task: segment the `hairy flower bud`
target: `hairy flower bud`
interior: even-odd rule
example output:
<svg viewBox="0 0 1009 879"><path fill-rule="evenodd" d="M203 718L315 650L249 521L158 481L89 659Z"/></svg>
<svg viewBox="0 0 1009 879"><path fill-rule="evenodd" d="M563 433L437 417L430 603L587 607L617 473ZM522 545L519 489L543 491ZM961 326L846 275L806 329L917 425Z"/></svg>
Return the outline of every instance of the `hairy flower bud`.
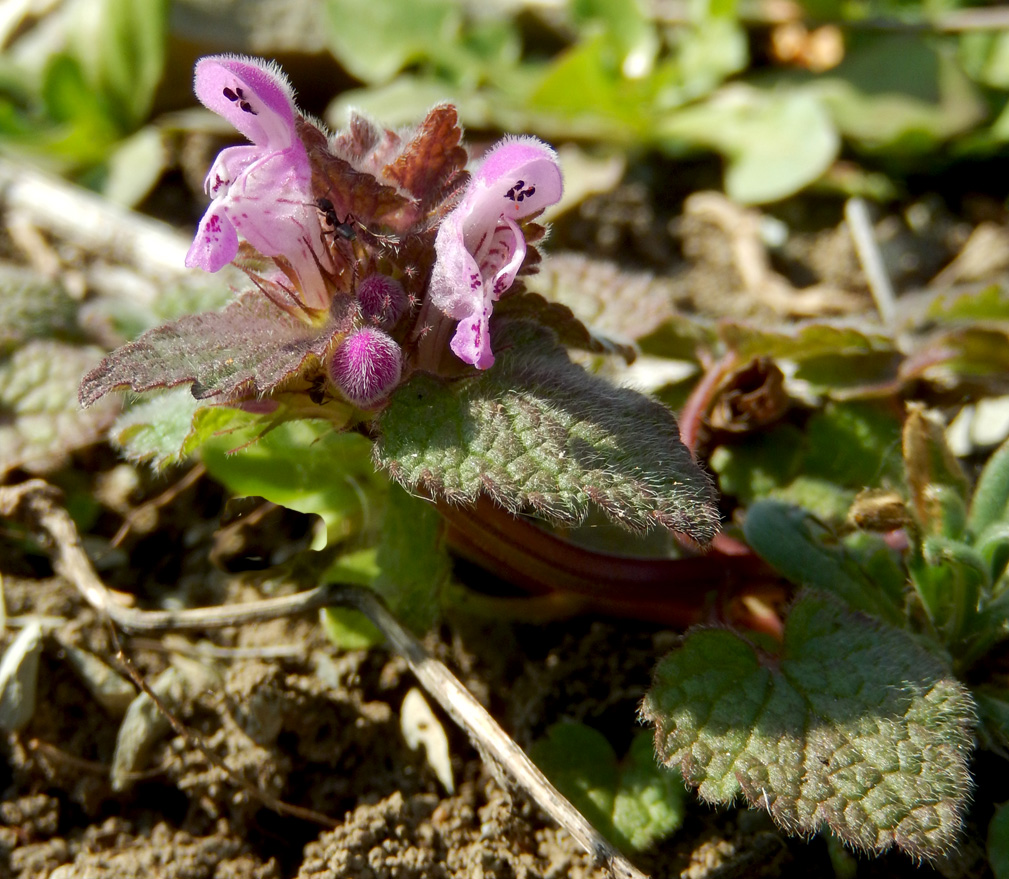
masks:
<svg viewBox="0 0 1009 879"><path fill-rule="evenodd" d="M385 397L399 382L402 369L402 352L397 343L385 333L370 327L365 327L351 334L335 352L329 366L330 377L349 402L361 408L367 408Z"/></svg>
<svg viewBox="0 0 1009 879"><path fill-rule="evenodd" d="M389 276L377 274L363 279L357 286L357 296L362 313L366 320L389 330L396 324L407 308L407 298L402 286L399 282Z"/></svg>

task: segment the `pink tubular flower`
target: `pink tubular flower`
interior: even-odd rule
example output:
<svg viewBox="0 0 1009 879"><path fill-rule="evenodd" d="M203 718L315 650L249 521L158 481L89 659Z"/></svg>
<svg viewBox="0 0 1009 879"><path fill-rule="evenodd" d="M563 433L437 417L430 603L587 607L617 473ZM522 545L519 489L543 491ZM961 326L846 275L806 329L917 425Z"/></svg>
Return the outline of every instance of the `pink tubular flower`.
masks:
<svg viewBox="0 0 1009 879"><path fill-rule="evenodd" d="M265 257L286 257L298 275L304 304L313 308L326 308L329 298L320 267L329 263L311 185L311 171L306 150L295 131L296 110L289 82L277 68L256 59L222 55L202 58L195 67L195 93L203 104L232 124L253 143L223 150L209 171L204 187L213 200L201 222L185 263L214 273L236 257L239 233Z"/></svg>
<svg viewBox="0 0 1009 879"><path fill-rule="evenodd" d="M436 259L429 288L431 300L442 312L460 321L450 346L460 359L481 369L489 368L494 361L489 338L489 321L493 303L512 285L526 255L527 245L517 221L557 202L561 197L563 185L556 152L535 137L507 137L491 149L473 176L461 202L443 221L436 239Z"/></svg>

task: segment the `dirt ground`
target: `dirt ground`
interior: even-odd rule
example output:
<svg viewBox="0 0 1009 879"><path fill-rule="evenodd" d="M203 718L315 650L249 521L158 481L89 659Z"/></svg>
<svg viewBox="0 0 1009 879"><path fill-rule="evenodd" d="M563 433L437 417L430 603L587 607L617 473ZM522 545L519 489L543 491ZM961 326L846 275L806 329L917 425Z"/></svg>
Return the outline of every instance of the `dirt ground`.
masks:
<svg viewBox="0 0 1009 879"><path fill-rule="evenodd" d="M46 630L35 713L27 728L0 741L0 877L71 879L230 879L427 877L553 879L604 876L567 835L524 798L503 788L462 733L443 715L457 792L448 795L421 753L409 749L400 730L400 706L415 682L403 661L383 649L341 652L328 641L313 617L193 635L123 639L123 649L147 681L154 682L170 665L180 670L182 685L165 698L190 738L166 726L142 748L132 773L114 790L109 773L124 705L110 698L102 706L71 665L68 648L81 648L120 669L110 631L67 583L54 575L46 555L14 529L0 529L0 568L8 618L33 613L54 619ZM807 228L766 264L741 268L732 248L747 232L747 214L716 200L685 206L675 191L658 203L643 185L633 183L588 203L556 229L552 249L576 249L668 274L677 306L712 313L782 315L779 301L765 298L749 269L781 280L776 289L803 301L818 285L843 290L855 306L867 307L868 295L836 202L817 211L796 205L780 210L786 222ZM584 618L539 625L456 614L426 638L426 647L448 664L524 749L559 720L579 720L603 732L621 754L637 730L636 711L654 664L674 644L678 633L643 623ZM248 526L221 525L225 501L219 488L203 476L112 547L123 514L103 505L84 541L109 586L135 595L140 606L193 606L257 598L266 588L255 571L307 545L307 518L273 509ZM757 811L712 809L692 802L686 823L674 836L633 860L649 876L701 878L830 876L834 869L826 841L786 839ZM897 214L880 220L903 291L924 283L958 254L977 224L992 217L1006 236L1000 209L984 199L955 213L932 204L932 221L915 231ZM859 876L983 876L982 842L973 827L960 856L939 868L917 867L898 854L859 863ZM82 454L52 479L70 490L107 485L118 464L112 451L101 447ZM331 819L333 827L277 813L249 794L249 787ZM180 472L150 478L129 500L134 509L181 478ZM230 769L228 775L193 743L193 736ZM8 628L0 646L5 649L17 632ZM983 269L992 278L1006 266Z"/></svg>

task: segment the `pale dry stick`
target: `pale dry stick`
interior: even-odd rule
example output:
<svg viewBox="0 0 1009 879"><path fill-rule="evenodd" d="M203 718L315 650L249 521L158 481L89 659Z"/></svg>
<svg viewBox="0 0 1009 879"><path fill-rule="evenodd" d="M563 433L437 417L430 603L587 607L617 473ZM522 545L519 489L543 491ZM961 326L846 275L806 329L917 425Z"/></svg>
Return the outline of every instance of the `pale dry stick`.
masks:
<svg viewBox="0 0 1009 879"><path fill-rule="evenodd" d="M467 733L481 755L503 769L519 787L617 879L648 879L614 848L552 784L443 663L430 656L419 641L392 616L375 593L358 586L331 584L286 596L224 607L169 611L143 611L118 605L92 568L70 516L59 504L59 491L40 479L14 486L0 488L0 515L16 515L42 529L51 541L57 571L75 585L88 602L122 628L132 632L146 632L229 627L308 612L329 606L346 606L360 611L381 631L392 648L403 657L426 690Z"/></svg>
<svg viewBox="0 0 1009 879"><path fill-rule="evenodd" d="M296 659L305 656L306 651L298 645L283 644L254 647L225 647L207 643L189 644L176 643L168 644L157 640L142 638L132 638L129 646L136 650L144 650L172 654L178 654L199 658L209 658L227 661L239 661L251 659Z"/></svg>
<svg viewBox="0 0 1009 879"><path fill-rule="evenodd" d="M76 245L89 252L106 254L135 268L149 277L180 277L190 272L184 268L189 242L169 225L109 203L96 194L20 163L0 157L0 202L7 210L24 217L34 225Z"/></svg>
<svg viewBox="0 0 1009 879"><path fill-rule="evenodd" d="M883 325L889 328L893 326L896 314L896 298L875 234L865 201L858 196L848 199L844 207L845 218L851 233L856 252Z"/></svg>

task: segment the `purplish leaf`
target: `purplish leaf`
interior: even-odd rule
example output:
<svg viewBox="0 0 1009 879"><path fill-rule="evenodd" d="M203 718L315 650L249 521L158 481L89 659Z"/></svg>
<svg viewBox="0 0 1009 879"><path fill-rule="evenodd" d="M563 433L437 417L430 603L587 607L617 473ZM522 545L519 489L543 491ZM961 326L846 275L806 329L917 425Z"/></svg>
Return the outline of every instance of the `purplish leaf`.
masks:
<svg viewBox="0 0 1009 879"><path fill-rule="evenodd" d="M135 341L111 353L81 381L79 398L82 405L89 406L111 391L127 387L139 392L191 383L194 398L226 402L248 396L264 396L313 362L320 362L334 343L336 325L314 326L280 309L260 293L251 293L240 298L221 311L192 315L149 331Z"/></svg>

